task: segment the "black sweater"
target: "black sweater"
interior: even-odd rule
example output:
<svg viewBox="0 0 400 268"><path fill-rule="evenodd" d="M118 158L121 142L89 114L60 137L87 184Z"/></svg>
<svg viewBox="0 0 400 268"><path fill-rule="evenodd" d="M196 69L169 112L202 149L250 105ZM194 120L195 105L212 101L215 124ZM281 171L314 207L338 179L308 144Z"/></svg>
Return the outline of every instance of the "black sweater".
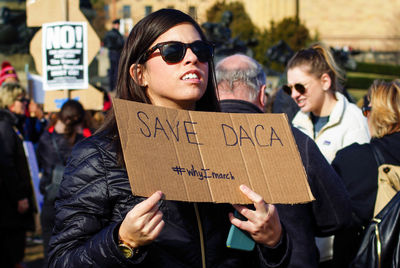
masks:
<svg viewBox="0 0 400 268"><path fill-rule="evenodd" d="M400 132L398 132L378 139L376 138L371 140L371 143L361 144L355 143L337 152L336 156L332 163L332 165L337 172L341 177L349 193L352 204L352 209L361 220L365 223L372 219L377 190L378 165L373 155L371 144L378 147L382 153L386 164L400 165Z"/></svg>
<svg viewBox="0 0 400 268"><path fill-rule="evenodd" d="M379 148L382 154L386 164L400 165L400 132L399 132L376 139L372 139L371 143L361 144L355 143L337 152L336 157L331 164L341 177L349 193L352 207L353 219L351 227L343 231L335 236L334 247L334 262L337 267L347 267L355 256L361 240L362 226L366 226L373 217L374 206L377 194L378 180L378 165L375 159L371 148L371 144Z"/></svg>

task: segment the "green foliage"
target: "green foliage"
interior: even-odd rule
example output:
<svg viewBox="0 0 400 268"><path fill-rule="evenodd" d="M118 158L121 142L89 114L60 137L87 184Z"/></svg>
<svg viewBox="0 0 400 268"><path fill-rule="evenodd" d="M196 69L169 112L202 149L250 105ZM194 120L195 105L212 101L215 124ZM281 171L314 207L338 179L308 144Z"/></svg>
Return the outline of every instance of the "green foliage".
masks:
<svg viewBox="0 0 400 268"><path fill-rule="evenodd" d="M105 0L90 0L91 3L93 7L93 8L97 9L95 8L105 8L103 7L107 4Z"/></svg>
<svg viewBox="0 0 400 268"><path fill-rule="evenodd" d="M105 27L106 21L106 14L104 8L105 4L106 6L106 1L104 0L90 0L94 10L96 11L96 15L91 24L93 28L101 40L102 40L104 36L107 31Z"/></svg>
<svg viewBox="0 0 400 268"><path fill-rule="evenodd" d="M373 82L373 81L377 79L387 81L391 81L399 77L400 71L400 66L391 65L385 64L369 63L363 62L357 62L357 66L355 72L347 72L347 78L346 87L350 88L361 89L368 89Z"/></svg>
<svg viewBox="0 0 400 268"><path fill-rule="evenodd" d="M393 75L399 77L400 75L400 66L390 65L372 63L358 62L357 61L357 66L355 72L366 73L370 73L388 75Z"/></svg>
<svg viewBox="0 0 400 268"><path fill-rule="evenodd" d="M232 37L238 37L242 40L248 40L254 37L256 37L257 27L255 26L246 12L244 7L242 3L238 2L233 2L228 4L224 1L220 2L216 2L207 12L207 21L215 23L220 22L222 14L226 11L231 11L233 15L233 20L230 26L232 33Z"/></svg>
<svg viewBox="0 0 400 268"><path fill-rule="evenodd" d="M269 32L270 36L270 40L274 43L278 42L279 40L283 40L295 51L299 50L305 47L306 45L311 39L308 29L299 21L295 18L285 18L276 24L272 23L271 24Z"/></svg>
<svg viewBox="0 0 400 268"><path fill-rule="evenodd" d="M373 82L373 81L377 79L386 81L390 81L396 78L396 77L372 74L364 73L358 73L348 72L347 75L347 79L345 85L347 88L360 89L368 89Z"/></svg>
<svg viewBox="0 0 400 268"><path fill-rule="evenodd" d="M238 37L242 40L246 41L252 39L258 40L258 44L253 48L254 58L262 64L269 67L274 70L282 72L285 67L275 63L269 62L265 55L268 48L276 44L279 40L283 40L295 51L305 47L311 40L310 34L307 28L295 18L284 18L283 20L276 23L272 21L269 29L260 29L253 24L242 3L236 2L227 3L224 1L219 1L207 10L207 22L219 22L223 13L228 10L232 12L233 16L233 20L230 26L232 33L232 37Z"/></svg>

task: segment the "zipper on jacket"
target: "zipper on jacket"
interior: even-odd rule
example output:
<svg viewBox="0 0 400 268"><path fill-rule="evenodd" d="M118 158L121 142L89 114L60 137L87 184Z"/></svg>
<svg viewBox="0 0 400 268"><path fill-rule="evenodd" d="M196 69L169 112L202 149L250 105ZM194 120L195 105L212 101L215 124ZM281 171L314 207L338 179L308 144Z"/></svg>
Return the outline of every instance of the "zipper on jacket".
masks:
<svg viewBox="0 0 400 268"><path fill-rule="evenodd" d="M200 217L198 208L197 203L193 203L197 220L198 227L199 231L200 241L201 250L202 262L202 268L206 268L206 264L205 251L204 242L203 231Z"/></svg>

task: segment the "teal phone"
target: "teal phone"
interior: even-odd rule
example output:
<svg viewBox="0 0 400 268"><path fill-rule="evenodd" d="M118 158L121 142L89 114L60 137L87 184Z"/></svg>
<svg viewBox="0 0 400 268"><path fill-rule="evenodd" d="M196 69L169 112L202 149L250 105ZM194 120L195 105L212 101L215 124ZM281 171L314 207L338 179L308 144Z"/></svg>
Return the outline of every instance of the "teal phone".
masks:
<svg viewBox="0 0 400 268"><path fill-rule="evenodd" d="M238 228L232 224L230 229L226 243L226 246L230 248L238 249L239 250L250 251L254 250L255 242L248 233ZM236 211L235 210L234 215L235 217L241 220L247 220L245 217Z"/></svg>

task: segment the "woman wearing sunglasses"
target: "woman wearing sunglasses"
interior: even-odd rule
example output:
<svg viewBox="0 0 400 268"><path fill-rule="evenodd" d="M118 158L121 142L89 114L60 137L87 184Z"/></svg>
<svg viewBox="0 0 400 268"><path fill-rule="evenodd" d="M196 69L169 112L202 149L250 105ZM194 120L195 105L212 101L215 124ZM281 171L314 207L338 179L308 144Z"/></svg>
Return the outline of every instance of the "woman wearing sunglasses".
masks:
<svg viewBox="0 0 400 268"><path fill-rule="evenodd" d="M372 147L376 148L380 151L385 164L400 165L400 81L396 80L391 82L375 81L369 89L367 96L367 103L364 103L364 109L372 139L370 143L362 144L353 144L339 151L331 164L341 177L348 190L352 202L353 214L357 217L353 217L353 228L346 231L335 237L335 253L334 260L338 267L348 267L350 261L354 258L359 245L360 240L359 232L362 226L366 226L373 216L378 184L378 164L374 156Z"/></svg>
<svg viewBox="0 0 400 268"><path fill-rule="evenodd" d="M287 64L287 76L288 84L283 87L283 90L292 97L297 104L300 110L292 120L293 125L315 140L321 151L330 163L333 159L337 151L342 148L355 142L364 143L369 141L369 136L367 123L360 110L357 106L351 103L340 93L341 87L340 81L343 80L340 71L329 50L320 44L314 44L309 48L298 51Z"/></svg>
<svg viewBox="0 0 400 268"><path fill-rule="evenodd" d="M283 90L295 101L300 109L295 116L292 121L293 126L299 129L307 135L314 139L320 150L330 164L334 158L337 151L353 143L365 143L369 141L369 135L367 123L360 110L356 105L351 103L339 92L341 88L340 81L342 78L340 71L329 50L320 44L315 44L308 48L298 51L290 60L287 65L287 78L288 84L283 86ZM317 239L317 243L320 250L320 261L329 263L333 257L332 246L333 239L332 238L325 238Z"/></svg>
<svg viewBox="0 0 400 268"><path fill-rule="evenodd" d="M275 206L266 204L260 196L245 186L241 186L241 191L254 202L254 208L225 204L179 202L163 200L161 191L157 191L148 198L133 196L125 168L114 113L110 112L105 123L96 134L80 143L74 150L65 171L56 206L56 224L50 244L49 267L284 267L290 255L288 238L280 223ZM137 23L130 34L122 52L118 73L117 94L118 98L172 108L205 111L219 111L215 84L213 60L213 48L207 41L200 27L190 16L174 9L163 9L149 15ZM226 241L231 224L249 232L256 244L253 251L243 251L226 248ZM236 209L246 217L248 221L237 220L231 213Z"/></svg>

